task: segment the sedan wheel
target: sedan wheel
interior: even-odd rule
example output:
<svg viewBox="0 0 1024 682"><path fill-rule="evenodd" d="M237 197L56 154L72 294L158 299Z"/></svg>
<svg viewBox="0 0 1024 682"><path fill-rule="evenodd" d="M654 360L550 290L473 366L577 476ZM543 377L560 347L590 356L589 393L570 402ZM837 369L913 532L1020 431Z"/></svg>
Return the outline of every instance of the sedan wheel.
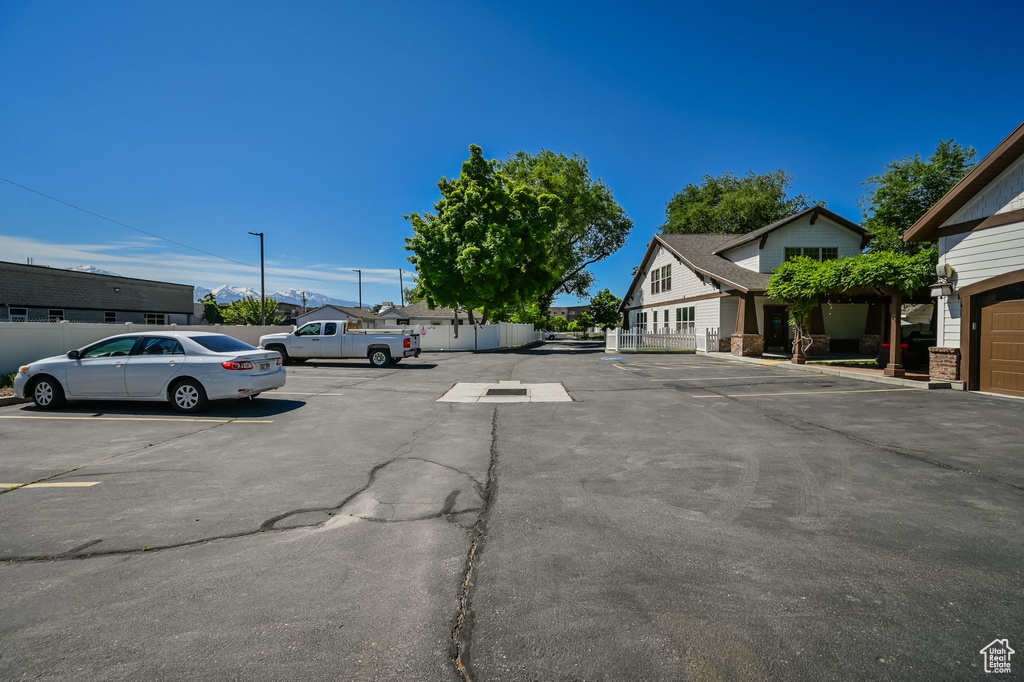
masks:
<svg viewBox="0 0 1024 682"><path fill-rule="evenodd" d="M34 402L37 407L44 410L53 409L62 405L65 401L63 390L59 384L55 379L48 377L43 377L36 381L32 389L31 394Z"/></svg>
<svg viewBox="0 0 1024 682"><path fill-rule="evenodd" d="M193 413L201 411L205 406L207 402L206 394L201 384L194 380L190 379L186 379L174 385L171 391L171 403L173 408L177 411L183 413Z"/></svg>

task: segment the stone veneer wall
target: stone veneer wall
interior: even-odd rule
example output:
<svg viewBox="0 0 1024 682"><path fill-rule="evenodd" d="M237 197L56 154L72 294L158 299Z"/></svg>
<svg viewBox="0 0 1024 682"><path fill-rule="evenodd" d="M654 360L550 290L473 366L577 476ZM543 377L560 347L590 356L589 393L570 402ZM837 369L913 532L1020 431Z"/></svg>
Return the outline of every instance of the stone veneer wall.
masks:
<svg viewBox="0 0 1024 682"><path fill-rule="evenodd" d="M809 356L823 356L829 353L830 347L830 336L823 334L811 334L812 343L806 354Z"/></svg>
<svg viewBox="0 0 1024 682"><path fill-rule="evenodd" d="M877 355L881 346L881 335L877 334L864 334L860 340L859 352L863 355Z"/></svg>
<svg viewBox="0 0 1024 682"><path fill-rule="evenodd" d="M929 374L931 379L944 380L960 380L960 348L931 347L929 350Z"/></svg>
<svg viewBox="0 0 1024 682"><path fill-rule="evenodd" d="M733 334L731 337L731 352L733 355L749 357L760 357L763 352L763 336L758 334Z"/></svg>
<svg viewBox="0 0 1024 682"><path fill-rule="evenodd" d="M731 352L732 348L732 344L731 337L724 338L719 338L719 352L723 352L727 353Z"/></svg>

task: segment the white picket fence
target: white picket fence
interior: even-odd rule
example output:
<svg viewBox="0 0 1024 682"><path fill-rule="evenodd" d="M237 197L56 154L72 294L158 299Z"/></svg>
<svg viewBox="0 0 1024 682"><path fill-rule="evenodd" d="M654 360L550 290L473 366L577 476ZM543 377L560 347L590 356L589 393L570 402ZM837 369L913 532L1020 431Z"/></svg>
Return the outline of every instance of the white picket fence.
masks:
<svg viewBox="0 0 1024 682"><path fill-rule="evenodd" d="M667 330L660 332L630 329L626 330L620 328L608 330L606 334L606 352L692 351L713 352L718 351L719 330L715 328L704 328L688 331Z"/></svg>

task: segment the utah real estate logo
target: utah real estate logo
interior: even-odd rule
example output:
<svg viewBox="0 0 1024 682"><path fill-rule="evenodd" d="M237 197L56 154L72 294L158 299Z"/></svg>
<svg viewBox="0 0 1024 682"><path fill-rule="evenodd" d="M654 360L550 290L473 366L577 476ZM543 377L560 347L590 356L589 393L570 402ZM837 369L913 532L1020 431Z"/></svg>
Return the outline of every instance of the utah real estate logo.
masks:
<svg viewBox="0 0 1024 682"><path fill-rule="evenodd" d="M979 651L984 658L984 669L985 673L1007 673L1011 672L1011 668L1010 657L1016 652L1009 647L1008 639L995 639Z"/></svg>

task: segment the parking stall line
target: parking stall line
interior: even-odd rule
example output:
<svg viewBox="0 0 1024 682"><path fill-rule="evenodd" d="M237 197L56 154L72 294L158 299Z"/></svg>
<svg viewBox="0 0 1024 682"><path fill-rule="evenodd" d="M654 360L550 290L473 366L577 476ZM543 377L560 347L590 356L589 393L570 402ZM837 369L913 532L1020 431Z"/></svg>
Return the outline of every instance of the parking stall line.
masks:
<svg viewBox="0 0 1024 682"><path fill-rule="evenodd" d="M318 396L341 396L345 394L339 393L329 393L307 392L283 392L274 390L273 395L295 395Z"/></svg>
<svg viewBox="0 0 1024 682"><path fill-rule="evenodd" d="M11 415L0 415L0 419L27 419L50 420L86 420L109 421L147 421L180 422L227 423L273 423L273 420L237 419L238 418L215 419L191 418L168 418L146 417L112 417L74 416Z"/></svg>
<svg viewBox="0 0 1024 682"><path fill-rule="evenodd" d="M856 390L820 391L790 392L763 393L751 394L742 394L720 395L716 394L706 395L692 395L693 398L706 398L725 397L729 398L738 397L754 397L771 396L794 395L806 395L825 394L848 393L885 392L912 391L919 391L927 389L909 388L897 388L893 389L878 389Z"/></svg>
<svg viewBox="0 0 1024 682"><path fill-rule="evenodd" d="M31 483L27 484L13 483L0 483L0 489L13 488L18 488L22 489L31 488L64 488L87 487L98 485L101 482L98 481L94 482L64 482L42 483Z"/></svg>
<svg viewBox="0 0 1024 682"><path fill-rule="evenodd" d="M835 377L826 375L817 376L813 375L809 376L785 374L787 375L768 375L746 376L727 376L715 377L693 378L655 379L650 379L651 382L666 382L689 381L706 381L744 379L779 378L802 379L813 379L826 378L835 379Z"/></svg>

